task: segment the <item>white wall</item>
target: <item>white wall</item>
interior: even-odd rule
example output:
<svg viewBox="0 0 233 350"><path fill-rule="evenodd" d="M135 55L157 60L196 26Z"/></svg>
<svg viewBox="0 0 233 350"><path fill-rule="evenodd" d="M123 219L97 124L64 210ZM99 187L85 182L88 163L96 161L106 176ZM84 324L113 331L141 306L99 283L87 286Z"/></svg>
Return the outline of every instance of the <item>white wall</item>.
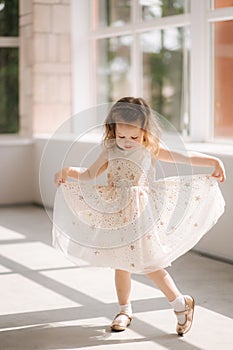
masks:
<svg viewBox="0 0 233 350"><path fill-rule="evenodd" d="M5 205L23 203L32 202L34 199L33 195L34 193L34 184L35 184L33 176L33 162L34 146L32 140L18 140L9 142L5 140L0 140L0 167L1 171L0 190L0 205Z"/></svg>
<svg viewBox="0 0 233 350"><path fill-rule="evenodd" d="M74 141L69 138L56 139L50 139L49 142L44 138L39 138L35 140L34 156L35 174L35 182L34 201L51 208L53 207L54 198L56 190L54 183L54 174L60 169L65 166L81 166L86 167L93 162L98 154L99 144L93 139L89 141L76 144Z"/></svg>
<svg viewBox="0 0 233 350"><path fill-rule="evenodd" d="M195 250L211 255L220 257L227 260L228 259L233 261L233 237L232 232L233 224L232 226L233 206L233 179L231 175L233 167L233 155L226 155L216 154L216 156L220 157L224 163L228 177L226 182L220 185L226 204L225 211L223 215L218 222L202 240L198 244L195 248ZM208 211L208 208L205 209Z"/></svg>
<svg viewBox="0 0 233 350"><path fill-rule="evenodd" d="M42 204L47 207L52 207L56 189L53 182L54 173L64 165L80 166L86 154L83 166L88 166L95 158L99 151L95 137L91 139L77 144L72 143L70 139L56 139L52 140L47 144L47 138L38 138L31 142L27 142L19 144L0 144L0 151L1 172L0 193L0 205L6 205L20 203L33 203ZM194 249L201 252L221 258L233 261L233 237L232 232L233 198L232 194L233 184L233 179L230 175L233 168L233 154L221 154L221 148L213 154L221 158L225 165L228 176L226 182L220 185L226 204L225 212L219 221L203 239L198 244ZM166 176L174 175L174 169L172 165L163 163L163 170ZM208 169L200 168L196 168L194 173L202 173ZM158 165L158 175L160 175L160 170ZM211 154L207 152L203 147L203 152ZM183 170L187 173L186 169ZM200 151L200 145L198 147Z"/></svg>

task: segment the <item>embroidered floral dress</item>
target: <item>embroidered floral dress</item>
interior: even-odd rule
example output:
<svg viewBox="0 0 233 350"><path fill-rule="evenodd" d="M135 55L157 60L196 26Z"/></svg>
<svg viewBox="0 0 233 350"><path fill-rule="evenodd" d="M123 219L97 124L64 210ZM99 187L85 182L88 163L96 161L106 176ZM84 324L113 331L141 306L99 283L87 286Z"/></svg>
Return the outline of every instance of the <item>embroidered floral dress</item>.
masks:
<svg viewBox="0 0 233 350"><path fill-rule="evenodd" d="M60 250L69 258L76 263L82 259L94 266L110 267L144 274L169 266L172 262L192 248L201 238L217 221L224 211L224 200L216 180L208 175L196 175L171 177L160 180L155 180L154 167L151 156L150 151L141 145L131 150L121 150L115 143L107 149L108 158L107 179L107 184L103 186L94 184L90 182L78 181L67 182L58 188L55 199L53 218L53 245Z"/></svg>

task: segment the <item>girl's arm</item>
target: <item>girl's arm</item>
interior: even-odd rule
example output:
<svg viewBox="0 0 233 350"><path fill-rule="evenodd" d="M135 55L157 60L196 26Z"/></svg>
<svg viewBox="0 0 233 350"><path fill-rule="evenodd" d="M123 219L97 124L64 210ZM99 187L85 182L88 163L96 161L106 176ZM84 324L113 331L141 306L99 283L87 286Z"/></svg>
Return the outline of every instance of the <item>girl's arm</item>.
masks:
<svg viewBox="0 0 233 350"><path fill-rule="evenodd" d="M161 147L158 154L157 159L167 162L175 162L179 163L190 164L196 166L214 167L214 170L211 175L221 182L225 181L226 178L224 166L222 162L219 158L196 152L188 152L187 156L177 152L172 152Z"/></svg>
<svg viewBox="0 0 233 350"><path fill-rule="evenodd" d="M86 181L91 180L97 177L102 174L104 170L106 170L108 163L106 155L106 152L103 151L95 162L87 169L84 172L80 173L76 167L69 167L63 168L58 172L55 174L54 181L57 187L62 183L66 182L67 177L72 177L70 178L78 179L82 181Z"/></svg>

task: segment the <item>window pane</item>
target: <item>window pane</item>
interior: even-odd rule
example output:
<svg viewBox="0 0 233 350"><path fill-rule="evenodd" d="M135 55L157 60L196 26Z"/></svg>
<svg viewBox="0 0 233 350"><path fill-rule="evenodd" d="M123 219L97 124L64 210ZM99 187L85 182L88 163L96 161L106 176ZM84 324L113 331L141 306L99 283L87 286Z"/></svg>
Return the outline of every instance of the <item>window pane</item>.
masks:
<svg viewBox="0 0 233 350"><path fill-rule="evenodd" d="M6 1L0 0L0 36L18 36L18 25L19 9L18 0L4 0Z"/></svg>
<svg viewBox="0 0 233 350"><path fill-rule="evenodd" d="M212 0L213 8L214 9L218 8L229 7L233 6L233 0Z"/></svg>
<svg viewBox="0 0 233 350"><path fill-rule="evenodd" d="M101 27L112 26L121 26L126 24L130 22L131 10L131 0L97 0L96 3L94 10L94 14L97 18L95 19L96 25L95 23L95 28Z"/></svg>
<svg viewBox="0 0 233 350"><path fill-rule="evenodd" d="M226 137L233 137L233 113L232 109L233 75L233 20L230 21L218 22L213 25L214 37L214 132L215 136Z"/></svg>
<svg viewBox="0 0 233 350"><path fill-rule="evenodd" d="M130 84L131 77L130 68L131 64L130 53L130 49L132 42L132 36L121 36L112 38L99 40L97 42L97 102L100 103L111 102L125 95L129 95L129 91L131 91Z"/></svg>
<svg viewBox="0 0 233 350"><path fill-rule="evenodd" d="M18 48L0 48L0 111L0 133L14 133L18 131Z"/></svg>
<svg viewBox="0 0 233 350"><path fill-rule="evenodd" d="M144 96L150 104L154 110L166 117L175 127L178 131L188 130L189 103L189 53L187 48L187 44L189 40L188 28L172 28L164 30L157 30L145 33L141 35L141 39L143 56L143 86Z"/></svg>
<svg viewBox="0 0 233 350"><path fill-rule="evenodd" d="M142 15L142 19L146 21L161 17L176 15L182 14L189 11L189 0L140 0L141 11Z"/></svg>

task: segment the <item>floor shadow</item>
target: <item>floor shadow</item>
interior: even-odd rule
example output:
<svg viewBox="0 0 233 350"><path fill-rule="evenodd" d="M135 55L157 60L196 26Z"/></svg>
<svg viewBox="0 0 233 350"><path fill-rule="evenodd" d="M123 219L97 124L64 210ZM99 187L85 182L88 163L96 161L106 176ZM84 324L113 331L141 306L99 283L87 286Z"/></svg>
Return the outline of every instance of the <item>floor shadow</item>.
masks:
<svg viewBox="0 0 233 350"><path fill-rule="evenodd" d="M73 321L78 320L84 320L99 317L103 317L108 318L110 323L118 309L116 304L114 303L103 304L103 303L96 301L95 304L91 303L87 299L85 306L81 306L49 310L33 311L26 312L14 314L8 314L0 315L0 331L8 328L21 327L29 327L35 324L39 324L61 322ZM152 304L153 306L153 310L161 310L170 309L170 308L167 302L164 298L151 298L147 299L143 299L139 300L133 302L133 306L135 314L142 312L152 311Z"/></svg>
<svg viewBox="0 0 233 350"><path fill-rule="evenodd" d="M233 319L233 308L228 306L233 304L233 265L228 263L201 256L196 252L191 251L178 259L166 270L171 274L182 293L187 294L191 294L195 299L197 305ZM153 282L144 275L132 275L132 279L145 285L153 287Z"/></svg>
<svg viewBox="0 0 233 350"><path fill-rule="evenodd" d="M137 343L143 343L142 346L146 348L146 342L153 342L156 350L156 343L160 349L162 347L169 349L190 350L201 350L201 349L185 342L175 334L165 334L159 330L153 329L151 336L143 337L139 337L132 334L131 336L125 332L117 333L112 333L110 329L109 325L97 326L90 325L80 326L73 325L67 326L62 325L54 326L48 324L10 330L0 332L0 342L2 350L29 350L36 349L40 350L57 349L76 349L89 347L108 346L110 350L112 345L132 344L132 348Z"/></svg>
<svg viewBox="0 0 233 350"><path fill-rule="evenodd" d="M51 237L52 227L51 217L53 212L50 210L48 215L45 209L42 207L34 205L18 205L20 206L6 207L0 207L0 213L1 211L0 220L0 225L5 227L10 230L17 232L25 236L25 241L29 242L38 241L42 242L47 245L51 246L51 242L52 236ZM0 244L5 244L8 242L1 239ZM14 243L15 240L10 240L9 243ZM20 240L18 242L22 244L23 240ZM33 228L31 227L33 223Z"/></svg>

